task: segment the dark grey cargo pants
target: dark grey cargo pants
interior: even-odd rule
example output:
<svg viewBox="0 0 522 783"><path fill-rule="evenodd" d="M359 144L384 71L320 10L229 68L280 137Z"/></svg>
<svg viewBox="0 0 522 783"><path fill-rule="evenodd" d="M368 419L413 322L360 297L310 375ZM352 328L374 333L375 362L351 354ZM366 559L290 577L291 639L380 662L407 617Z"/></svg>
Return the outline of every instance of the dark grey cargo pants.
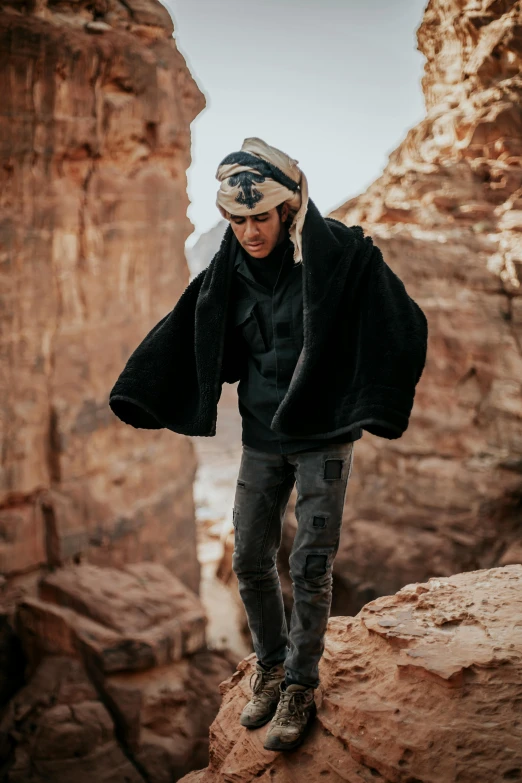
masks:
<svg viewBox="0 0 522 783"><path fill-rule="evenodd" d="M238 579L240 594L245 607L255 653L260 662L269 666L283 662L287 679L316 688L319 683L318 664L324 650L324 639L332 600L332 565L338 550L346 490L352 467L354 443L350 442L284 455L263 452L244 445L236 490L233 514L235 542L232 564ZM276 566L276 557L281 541L283 517L294 483L297 490L296 515L298 526L289 560L294 600L289 632L284 612L280 581Z"/></svg>

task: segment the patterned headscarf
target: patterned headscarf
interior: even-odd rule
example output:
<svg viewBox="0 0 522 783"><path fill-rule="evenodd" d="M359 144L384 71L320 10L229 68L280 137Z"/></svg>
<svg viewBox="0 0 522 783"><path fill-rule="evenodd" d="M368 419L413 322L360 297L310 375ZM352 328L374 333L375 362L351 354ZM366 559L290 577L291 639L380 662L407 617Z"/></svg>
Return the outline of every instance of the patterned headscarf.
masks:
<svg viewBox="0 0 522 783"><path fill-rule="evenodd" d="M284 202L288 203L293 219L289 229L290 238L294 245L294 262L302 262L302 230L308 204L308 185L306 177L297 165L298 161L293 159L278 149L267 144L259 138L253 137L244 140L240 151L231 153L222 160L217 170L216 177L220 183L216 203L223 217L228 218L229 214L240 215L253 215L268 211Z"/></svg>

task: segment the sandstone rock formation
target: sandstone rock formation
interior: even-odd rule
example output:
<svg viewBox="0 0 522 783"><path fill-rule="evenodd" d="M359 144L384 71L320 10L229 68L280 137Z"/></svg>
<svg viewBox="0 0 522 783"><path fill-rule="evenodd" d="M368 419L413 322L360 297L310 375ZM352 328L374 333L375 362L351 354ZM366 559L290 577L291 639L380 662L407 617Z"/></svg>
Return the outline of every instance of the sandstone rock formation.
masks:
<svg viewBox="0 0 522 783"><path fill-rule="evenodd" d="M144 560L162 561L196 592L199 584L192 489L196 461L190 439L167 432L136 431L120 422L107 407L108 393L132 350L157 321L170 310L189 280L183 245L191 227L187 219L186 170L190 162L190 124L205 102L172 38L172 21L159 0L81 0L6 0L0 9L0 159L0 298L0 370L2 408L0 486L0 575L22 575L49 564L56 566L82 556L97 564L113 565Z"/></svg>
<svg viewBox="0 0 522 783"><path fill-rule="evenodd" d="M191 225L187 219L186 171L190 163L190 124L205 102L172 38L172 21L159 0L8 0L0 5L0 395L0 779L9 783L124 781L170 782L208 761L208 727L219 707L218 683L234 670L229 654L206 649L206 619L200 599L193 492L196 458L190 439L167 432L135 431L112 416L107 395L132 350L158 320L171 309L190 278L183 247Z"/></svg>
<svg viewBox="0 0 522 783"><path fill-rule="evenodd" d="M333 614L352 614L375 596L393 592L405 583L477 568L521 562L520 523L522 508L522 170L522 6L516 2L430 0L418 31L418 43L427 60L423 79L427 116L392 154L382 176L364 192L331 214L348 225L361 224L427 315L429 326L428 361L417 390L409 429L399 440L385 441L367 433L355 446L353 471L348 490L340 549L334 567ZM290 504L280 559L284 572L292 542L296 522ZM291 587L286 569L285 594L291 604Z"/></svg>
<svg viewBox="0 0 522 783"><path fill-rule="evenodd" d="M211 728L210 766L182 778L183 783L247 783L254 781L282 783L375 783L499 783L522 778L522 726L520 718L522 691L522 565L480 570L408 585L394 595L379 598L366 605L356 617L331 617L320 667L321 684L315 695L319 713L304 744L292 753L265 751L262 745L268 726L252 731L239 726L239 715L249 696L249 676L253 670L254 655L244 660L223 687L223 704Z"/></svg>
<svg viewBox="0 0 522 783"><path fill-rule="evenodd" d="M150 783L170 783L192 769L204 766L208 760L208 729L220 704L219 684L234 671L235 664L225 650L219 653L206 649L204 610L199 598L161 564L143 563L117 569L86 565L63 567L40 582L38 598L28 597L17 606L16 626L28 664L28 684L14 695L0 723L0 778L8 783L42 783L48 780L66 783L75 780L146 781Z"/></svg>

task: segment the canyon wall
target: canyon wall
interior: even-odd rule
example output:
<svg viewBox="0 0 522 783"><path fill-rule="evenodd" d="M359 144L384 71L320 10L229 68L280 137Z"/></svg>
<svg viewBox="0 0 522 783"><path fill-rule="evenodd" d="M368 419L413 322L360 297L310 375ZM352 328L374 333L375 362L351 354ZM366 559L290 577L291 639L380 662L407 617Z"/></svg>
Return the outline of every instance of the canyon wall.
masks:
<svg viewBox="0 0 522 783"><path fill-rule="evenodd" d="M107 405L108 394L127 358L152 325L171 309L190 278L183 247L191 226L187 218L186 171L190 163L190 124L205 102L172 38L172 20L158 0L30 1L3 3L0 15L0 213L0 360L1 364L0 573L25 584L21 576L81 558L105 566L143 560L159 560L197 592L200 574L196 556L192 486L196 461L190 440L172 433L135 430L116 419Z"/></svg>
<svg viewBox="0 0 522 783"><path fill-rule="evenodd" d="M0 12L0 510L0 778L11 783L65 783L98 780L167 783L208 761L208 727L220 706L219 683L234 670L227 652L208 650L205 610L198 596L200 582L193 493L196 458L191 440L170 432L135 430L114 417L108 405L108 394L130 354L152 326L171 310L190 279L183 246L189 231L186 171L190 163L190 123L204 107L204 99L175 44L171 17L157 0L31 0L3 3Z"/></svg>
<svg viewBox="0 0 522 783"><path fill-rule="evenodd" d="M333 614L354 614L368 599L393 592L406 583L466 570L522 562L521 530L522 510L522 221L522 7L517 2L438 2L430 1L417 32L419 48L427 58L422 81L427 111L425 119L408 132L402 144L391 154L383 175L364 192L337 209L331 216L349 225L362 225L428 318L429 338L426 368L417 389L409 429L399 440L385 441L367 433L355 444L353 472L348 489L340 548L334 567ZM293 540L295 521L290 505L281 556L282 572ZM291 604L291 587L286 566L285 594Z"/></svg>

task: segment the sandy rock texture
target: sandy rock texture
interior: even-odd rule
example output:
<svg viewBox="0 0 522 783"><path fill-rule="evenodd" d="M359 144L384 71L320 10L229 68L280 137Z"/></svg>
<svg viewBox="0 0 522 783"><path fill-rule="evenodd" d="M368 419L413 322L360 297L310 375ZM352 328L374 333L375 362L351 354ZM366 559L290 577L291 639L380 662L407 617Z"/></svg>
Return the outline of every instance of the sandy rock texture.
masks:
<svg viewBox="0 0 522 783"><path fill-rule="evenodd" d="M108 393L130 354L152 325L171 309L190 278L183 247L191 226L187 218L186 171L190 163L190 124L205 102L172 38L172 19L158 0L62 0L6 0L0 9L0 214L0 390L1 404L0 451L0 573L12 577L49 565L56 566L82 556L102 566L145 560L162 561L196 592L199 584L192 489L196 460L190 440L169 432L137 431L119 421L108 408Z"/></svg>
<svg viewBox="0 0 522 783"><path fill-rule="evenodd" d="M249 783L253 781L276 783L342 783L496 783L522 779L522 620L522 565L479 570L407 585L394 595L379 598L367 604L355 617L331 617L320 667L321 684L315 695L319 713L304 744L292 753L265 751L262 745L267 726L251 732L239 726L239 715L249 695L249 677L253 670L254 656L245 659L223 687L223 704L211 728L210 766L183 778L183 783Z"/></svg>
<svg viewBox="0 0 522 783"><path fill-rule="evenodd" d="M40 583L38 597L29 597L18 604L16 627L30 662L37 660L41 654L81 654L91 667L106 675L118 671L138 671L172 662L206 647L205 629L207 620L200 599L161 564L141 563L126 567L122 570L86 565L66 567L47 577Z"/></svg>
<svg viewBox="0 0 522 783"><path fill-rule="evenodd" d="M417 33L419 47L426 57L423 81L427 114L391 155L382 176L365 191L330 215L348 225L361 224L428 317L429 337L426 368L417 389L409 428L400 439L388 441L366 434L355 446L353 471L348 489L341 546L334 567L333 614L353 614L375 596L393 592L406 583L468 570L521 562L520 525L522 502L522 206L522 6L516 2L430 0ZM292 604L287 562L296 526L290 502L281 556L285 597Z"/></svg>
<svg viewBox="0 0 522 783"><path fill-rule="evenodd" d="M27 597L16 606L15 627L26 662L26 685L17 691L3 712L0 722L0 779L9 783L39 783L101 780L171 783L191 770L208 763L209 727L220 706L219 684L232 674L236 662L227 651L212 651L207 648L205 634L207 620L200 599L163 565L143 562L118 569L88 565L63 567L40 582L38 597Z"/></svg>

